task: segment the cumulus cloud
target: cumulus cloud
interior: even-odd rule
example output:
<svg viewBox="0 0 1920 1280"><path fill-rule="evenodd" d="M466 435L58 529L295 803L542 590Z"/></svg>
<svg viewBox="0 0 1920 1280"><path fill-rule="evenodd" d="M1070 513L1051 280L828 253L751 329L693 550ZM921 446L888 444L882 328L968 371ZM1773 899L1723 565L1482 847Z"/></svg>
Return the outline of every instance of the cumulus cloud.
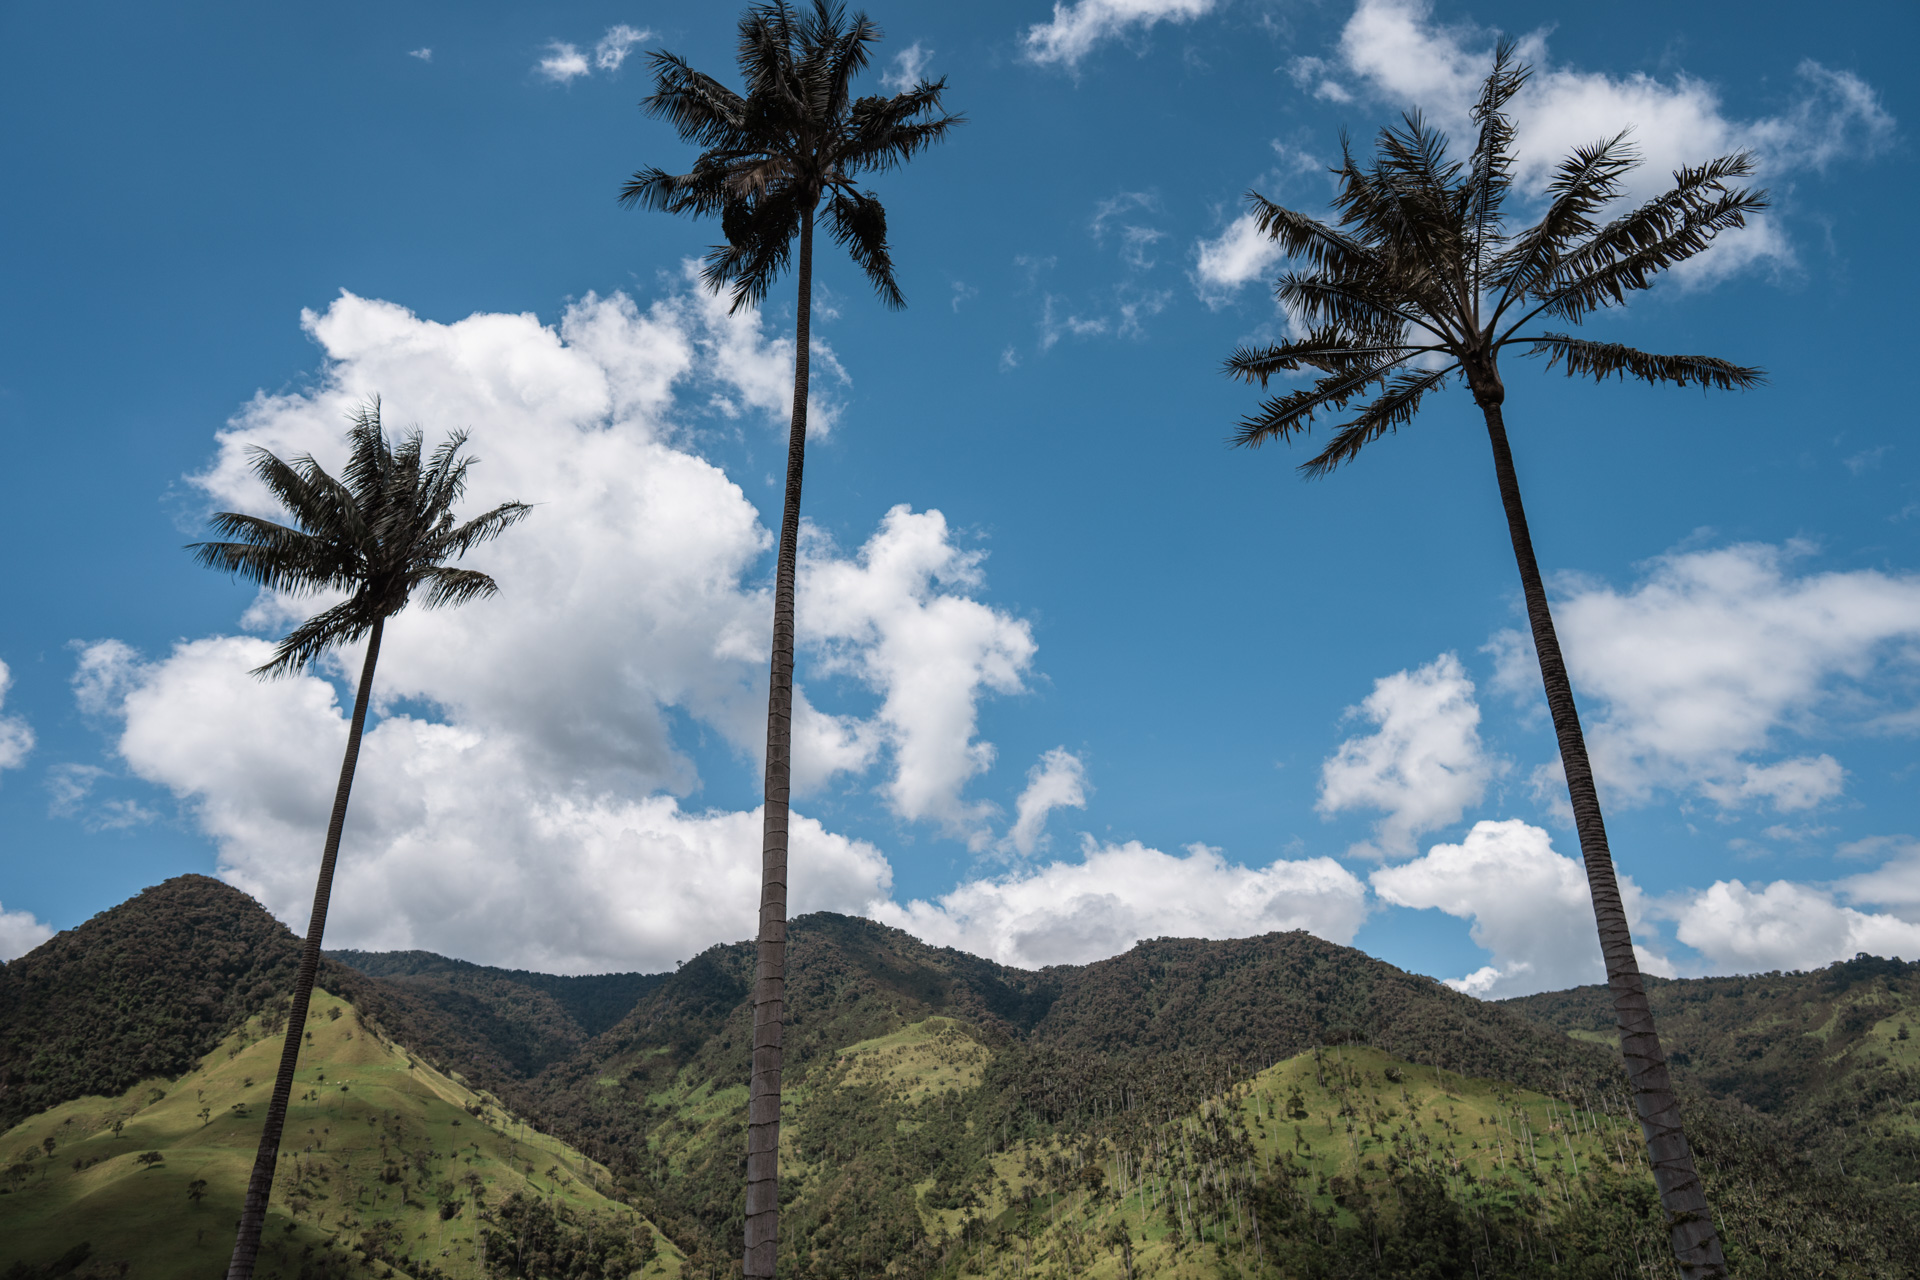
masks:
<svg viewBox="0 0 1920 1280"><path fill-rule="evenodd" d="M1524 37L1518 53L1536 68L1536 76L1511 106L1519 128L1517 178L1522 186L1540 192L1561 156L1628 127L1645 164L1629 179L1631 196L1644 199L1665 186L1673 169L1745 148L1756 153L1765 179L1805 168L1821 169L1842 156L1870 156L1890 144L1896 124L1873 89L1855 75L1806 60L1795 70L1800 92L1780 115L1743 120L1729 114L1712 84L1681 72L1665 78L1639 72L1618 76L1556 64L1549 58L1545 32ZM1458 138L1469 136L1468 110L1490 63L1493 33L1435 22L1430 0L1360 0L1339 41L1339 61L1354 83L1391 102L1418 107ZM1729 236L1684 277L1697 285L1751 264L1791 265L1793 252L1786 238L1763 216L1743 236ZM1325 60L1307 59L1294 63L1294 79L1320 96L1337 99L1350 91Z"/></svg>
<svg viewBox="0 0 1920 1280"><path fill-rule="evenodd" d="M566 84L576 78L588 75L591 69L588 56L572 43L555 40L548 43L548 53L536 64L535 71L545 78L556 83Z"/></svg>
<svg viewBox="0 0 1920 1280"><path fill-rule="evenodd" d="M1876 870L1842 878L1834 886L1840 894L1858 904L1871 904L1886 907L1896 916L1913 923L1920 923L1920 841L1908 836L1872 837L1842 845L1838 852L1844 857L1886 856L1886 861Z"/></svg>
<svg viewBox="0 0 1920 1280"><path fill-rule="evenodd" d="M1479 821L1459 844L1437 844L1422 856L1400 866L1378 869L1368 877L1375 893L1386 903L1418 909L1436 909L1471 922L1470 938L1492 954L1492 963L1462 977L1445 980L1453 988L1486 998L1502 998L1605 980L1604 970L1584 868L1580 862L1553 850L1549 833L1521 821ZM1621 876L1620 883L1641 966L1648 971L1671 977L1674 968L1642 939L1643 898L1630 877Z"/></svg>
<svg viewBox="0 0 1920 1280"><path fill-rule="evenodd" d="M348 293L302 321L327 361L307 391L254 397L219 435L214 461L191 481L214 507L282 517L245 465L251 445L340 466L346 412L379 391L389 424L472 429L471 509L518 497L537 504L533 518L471 559L501 582L501 596L457 610L403 612L389 624L343 858L336 943L421 948L559 972L659 966L710 943L752 933L760 819L685 805L700 777L674 743L669 716L690 716L751 762L763 751L769 595L759 580L771 538L737 483L681 445L691 411L786 413L764 385L774 350L753 311L729 318L698 291L669 293L644 309L625 296L586 296L550 328L530 315L478 314L448 325ZM878 783L904 817L979 825L985 812L961 793L993 755L975 732L975 701L994 689L1017 690L1034 650L1026 625L969 597L982 583L981 554L955 545L942 515L896 508L852 559L811 535L801 589L802 677L851 673L856 713L831 716L799 698L796 729L803 782L884 768ZM113 719L118 754L133 777L167 788L218 846L223 874L288 920L302 920L346 726L338 685L317 675L263 684L247 674L269 651L263 638L213 635L149 656L111 639L82 648L73 681L83 711ZM796 818L793 909L860 910L889 891L890 871L879 850ZM272 631L313 605L263 594L245 614L247 624ZM324 675L357 671L358 654L346 653Z"/></svg>
<svg viewBox="0 0 1920 1280"><path fill-rule="evenodd" d="M1046 841L1045 828L1048 815L1058 807L1085 808L1087 787L1085 766L1082 760L1062 746L1051 749L1028 772L1028 784L1016 801L1016 819L1004 842L1022 857L1031 857Z"/></svg>
<svg viewBox="0 0 1920 1280"><path fill-rule="evenodd" d="M0 963L7 962L27 953L54 936L54 930L37 919L31 912L22 910L7 911L0 904Z"/></svg>
<svg viewBox="0 0 1920 1280"><path fill-rule="evenodd" d="M981 692L1018 693L1036 647L1027 624L957 592L981 585L984 553L956 548L940 512L915 513L899 505L888 512L875 536L851 559L836 557L828 540L816 533L807 543L802 612L808 634L823 649L818 671L852 674L883 698L873 721L894 762L893 775L882 789L894 814L910 821L932 819L978 846L985 844L992 805L962 799L964 784L992 765L993 746L974 737Z"/></svg>
<svg viewBox="0 0 1920 1280"><path fill-rule="evenodd" d="M1868 913L1836 903L1831 892L1816 886L1786 881L1753 886L1731 879L1662 907L1676 921L1675 936L1707 958L1710 973L1731 973L1814 968L1864 952L1884 956L1920 957L1920 925L1891 914Z"/></svg>
<svg viewBox="0 0 1920 1280"><path fill-rule="evenodd" d="M423 47L421 48L409 51L407 56L412 57L424 62L432 62L433 50L429 47Z"/></svg>
<svg viewBox="0 0 1920 1280"><path fill-rule="evenodd" d="M895 53L881 77L883 87L895 93L908 91L924 80L934 51L917 42Z"/></svg>
<svg viewBox="0 0 1920 1280"><path fill-rule="evenodd" d="M1920 576L1865 570L1794 574L1792 564L1805 548L1743 544L1715 550L1669 554L1652 562L1644 579L1628 591L1577 579L1558 591L1554 610L1573 681L1585 704L1597 776L1610 797L1637 803L1664 789L1694 790L1727 809L1762 801L1783 812L1808 809L1842 794L1845 771L1831 755L1813 751L1771 760L1783 733L1815 734L1841 722L1872 732L1903 731L1913 712L1913 642L1920 638ZM1530 645L1517 631L1496 637L1501 686L1539 696Z"/></svg>
<svg viewBox="0 0 1920 1280"><path fill-rule="evenodd" d="M1357 808L1384 810L1386 815L1376 823L1374 843L1356 845L1350 853L1373 857L1412 853L1416 835L1458 820L1468 807L1480 801L1490 780L1505 766L1484 751L1478 733L1480 714L1473 685L1455 655L1448 653L1414 671L1402 671L1376 680L1374 691L1349 715L1362 716L1378 727L1375 733L1349 738L1323 764L1317 810L1326 815Z"/></svg>
<svg viewBox="0 0 1920 1280"><path fill-rule="evenodd" d="M1125 35L1136 29L1145 30L1163 21L1186 22L1212 11L1216 0L1075 0L1072 4L1054 3L1051 21L1030 26L1023 39L1024 57L1038 65L1059 65L1074 69L1100 42Z"/></svg>
<svg viewBox="0 0 1920 1280"><path fill-rule="evenodd" d="M1253 214L1245 213L1236 218L1218 237L1197 242L1193 280L1202 300L1215 309L1229 301L1247 284L1267 277L1285 255L1281 246L1259 228Z"/></svg>
<svg viewBox="0 0 1920 1280"><path fill-rule="evenodd" d="M964 883L936 900L877 904L870 914L936 945L951 946L1020 967L1083 963L1120 953L1144 938L1163 936L1227 938L1300 928L1339 944L1348 944L1368 913L1365 885L1333 859L1278 860L1258 870L1228 862L1219 851L1195 843L1178 857L1132 842L1104 845L1087 838L1079 862L1056 861L1038 869Z"/></svg>
<svg viewBox="0 0 1920 1280"><path fill-rule="evenodd" d="M20 767L31 752L36 740L30 725L23 717L16 715L0 715L0 770ZM0 660L0 706L4 706L4 699L12 684L11 671L4 662Z"/></svg>

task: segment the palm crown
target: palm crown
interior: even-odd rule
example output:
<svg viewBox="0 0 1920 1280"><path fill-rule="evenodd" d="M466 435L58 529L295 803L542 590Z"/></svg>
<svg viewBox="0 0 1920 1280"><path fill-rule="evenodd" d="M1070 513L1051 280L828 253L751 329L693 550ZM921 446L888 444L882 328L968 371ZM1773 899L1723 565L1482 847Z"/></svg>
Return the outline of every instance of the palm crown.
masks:
<svg viewBox="0 0 1920 1280"><path fill-rule="evenodd" d="M355 414L349 434L351 455L338 480L307 455L286 462L264 448L251 448L252 470L295 518L297 529L245 513L219 512L210 519L214 530L229 540L192 544L197 561L275 590L298 594L345 592L348 598L308 618L279 642L273 659L255 672L267 676L289 675L308 666L330 648L363 638L378 622L401 611L422 587L421 602L428 609L491 596L499 589L487 573L446 565L524 518L532 508L520 502L506 503L461 524L451 510L464 492L466 472L475 459L459 457L467 436L455 432L429 456L424 456L422 434L413 430L393 443L384 435L377 398Z"/></svg>
<svg viewBox="0 0 1920 1280"><path fill-rule="evenodd" d="M1561 162L1546 189L1547 208L1535 226L1511 233L1502 215L1512 184L1514 126L1504 107L1530 76L1504 45L1471 113L1478 134L1467 164L1447 159L1445 137L1412 112L1400 127L1384 129L1371 167L1359 166L1343 139L1333 227L1249 193L1259 227L1307 268L1284 273L1275 292L1310 330L1297 340L1232 353L1227 372L1264 387L1271 376L1311 368L1323 374L1313 385L1270 398L1240 425L1235 442L1252 446L1306 432L1317 416L1364 402L1302 470L1320 475L1351 459L1368 443L1410 421L1425 396L1460 374L1483 405L1502 401L1497 356L1514 344L1574 374L1737 389L1763 382L1761 371L1709 356L1659 355L1543 329L1523 334L1536 320L1578 324L1593 310L1621 304L1665 270L1705 250L1720 232L1742 226L1747 214L1765 207L1765 193L1728 184L1752 172L1751 158L1742 152L1674 172L1673 188L1627 212L1601 220L1639 160L1625 133L1580 149Z"/></svg>
<svg viewBox="0 0 1920 1280"><path fill-rule="evenodd" d="M819 0L802 13L782 1L750 7L740 20L737 58L746 86L742 96L668 52L653 51L658 90L646 99L646 110L671 122L683 138L705 149L691 172L675 176L653 166L639 171L622 187L621 203L676 213L719 216L727 243L711 250L702 275L713 290L732 283L734 309L762 300L789 260L792 239L821 203L829 232L861 268L888 307L903 306L886 240L886 213L877 196L856 186L857 176L901 166L963 119L938 107L946 81L922 82L892 97L851 98L850 81L867 66L880 29L862 13L847 20L840 5Z"/></svg>

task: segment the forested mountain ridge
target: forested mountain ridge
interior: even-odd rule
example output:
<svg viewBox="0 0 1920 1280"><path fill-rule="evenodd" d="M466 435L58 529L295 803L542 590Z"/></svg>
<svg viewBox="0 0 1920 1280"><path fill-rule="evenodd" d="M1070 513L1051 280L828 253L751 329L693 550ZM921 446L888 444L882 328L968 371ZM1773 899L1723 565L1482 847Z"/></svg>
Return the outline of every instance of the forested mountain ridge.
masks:
<svg viewBox="0 0 1920 1280"><path fill-rule="evenodd" d="M904 1280L984 1274L1168 1280L1260 1272L1324 1277L1605 1275L1661 1238L1606 1035L1593 1029L1590 990L1530 998L1579 1038L1528 1017L1528 1002L1486 1003L1302 932L1220 942L1158 938L1096 964L1016 971L860 918L816 913L791 924L781 1274L825 1280L883 1270ZM748 943L712 947L669 974L563 979L467 964L424 953L347 954L360 969L329 959L321 983L372 1037L477 1096L487 1117L524 1141L567 1141L600 1166L590 1187L636 1209L664 1233L689 1278L723 1275L737 1260L752 953ZM202 876L151 889L0 970L0 1059L11 1105L39 1113L8 1141L125 1093L133 1080L207 1070L225 1035L262 1036L290 981L295 939L246 895ZM1811 1138L1743 1102L1693 1094L1688 1114L1715 1203L1748 1277L1920 1275L1899 1244L1920 1234L1913 1188L1848 1146L1843 1176ZM1880 1031L1897 1066L1897 1022L1855 1029L1866 1008L1903 1009L1910 967L1827 975L1845 996L1822 1016L1791 982L1774 994L1809 1006L1794 1015L1823 1036L1784 1037L1780 1070L1830 1043L1858 1057ZM532 1162L465 1202L474 1266L484 1223L527 1225L530 1200L506 1201ZM350 1160L331 1169L363 1235L382 1191ZM416 1240L406 1249L377 1237L414 1280L454 1265ZM444 1143L414 1137L432 1192L452 1173ZM595 1037L586 1033L626 989L638 1002ZM570 1262L512 1274L607 1280ZM52 1186L33 1150L0 1153ZM1745 1008L1757 1027L1772 1017L1761 985ZM1891 1073L1890 1098L1911 1100L1911 1075ZM122 1195L167 1180L118 1174ZM328 1259L352 1272L336 1232ZM1881 1111L1866 1128L1890 1130L1894 1112Z"/></svg>
<svg viewBox="0 0 1920 1280"><path fill-rule="evenodd" d="M298 938L246 893L206 876L186 875L167 880L49 940L0 969L0 1127L68 1100L88 1095L116 1095L144 1078L181 1076L252 1015L290 991L299 960ZM402 1030L411 1048L472 1076L483 1087L502 1087L517 1079L515 1042L493 1043L486 1023L456 1021L406 989L323 957L318 980L377 1023Z"/></svg>
<svg viewBox="0 0 1920 1280"><path fill-rule="evenodd" d="M342 950L325 953L331 959L415 995L504 1053L516 1074L531 1075L577 1052L586 1041L620 1022L646 993L668 978L666 974L621 973L600 975L566 976L484 966L423 951L377 952Z"/></svg>
<svg viewBox="0 0 1920 1280"><path fill-rule="evenodd" d="M1920 1177L1920 990L1920 963L1862 955L1819 970L1719 978L1647 979L1648 993L1677 1077L1720 1097L1737 1100L1783 1121L1797 1146L1825 1167L1884 1185L1914 1184ZM1614 1039L1609 992L1602 985L1505 1000L1505 1006L1547 1025L1599 1042Z"/></svg>

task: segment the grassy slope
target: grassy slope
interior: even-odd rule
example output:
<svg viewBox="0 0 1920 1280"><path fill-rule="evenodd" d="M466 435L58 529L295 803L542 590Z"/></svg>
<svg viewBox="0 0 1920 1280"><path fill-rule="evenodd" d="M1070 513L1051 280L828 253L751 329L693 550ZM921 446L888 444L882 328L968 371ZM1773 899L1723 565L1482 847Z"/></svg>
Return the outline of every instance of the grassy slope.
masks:
<svg viewBox="0 0 1920 1280"><path fill-rule="evenodd" d="M1017 1141L987 1157L992 1171L977 1202L954 1208L931 1207L932 1178L914 1185L922 1231L962 1256L974 1249L973 1271L1125 1278L1121 1254L1103 1239L1118 1224L1132 1236L1134 1272L1164 1278L1215 1276L1253 1242L1248 1218L1226 1203L1197 1222L1188 1209L1203 1192L1199 1135L1245 1129L1256 1181L1291 1178L1316 1208L1351 1226L1356 1195L1384 1196L1388 1156L1442 1172L1457 1192L1513 1203L1525 1196L1558 1201L1578 1174L1597 1164L1639 1177L1638 1130L1623 1116L1580 1108L1542 1094L1405 1062L1370 1046L1340 1046L1277 1063L1201 1108L1158 1128L1162 1147L1150 1154L1099 1145L1093 1154L1057 1140ZM811 1116L827 1109L832 1092L873 1090L903 1135L916 1127L915 1109L957 1100L980 1086L994 1052L951 1019L935 1017L839 1050L832 1064L789 1087L784 1098L782 1201L792 1200L784 1234L818 1232L832 1221L817 1202L834 1194L838 1159L805 1156L831 1136L811 1131ZM656 1128L655 1150L677 1174L729 1150L745 1089L719 1090L686 1074L648 1099L669 1117Z"/></svg>
<svg viewBox="0 0 1920 1280"><path fill-rule="evenodd" d="M633 1210L603 1196L608 1172L549 1136L533 1131L456 1077L441 1074L363 1024L350 1004L317 990L286 1132L288 1151L276 1181L260 1276L292 1276L303 1260L358 1243L371 1230L401 1261L423 1259L453 1277L478 1277L475 1193L489 1206L517 1191L559 1203L620 1230L653 1232ZM184 1077L140 1083L118 1098L82 1097L35 1116L0 1136L0 1166L28 1165L29 1172L4 1179L12 1192L0 1197L0 1267L18 1260L41 1264L82 1241L92 1242L94 1260L131 1262L138 1280L206 1277L225 1263L281 1044L255 1017ZM660 1251L647 1277L678 1276L679 1254L664 1238L655 1238ZM194 1180L205 1180L205 1198L195 1203L187 1194ZM135 1158L153 1150L164 1160L148 1168ZM459 1206L451 1220L439 1216L442 1201ZM40 1145L50 1135L57 1144L49 1160Z"/></svg>
<svg viewBox="0 0 1920 1280"><path fill-rule="evenodd" d="M1920 1038L1920 964L1865 957L1810 972L1648 982L1650 1000L1678 1078L1779 1118L1819 1167L1888 1188L1909 1187L1920 1179ZM1510 1000L1507 1006L1576 1037L1608 1045L1615 1043L1607 988L1591 986ZM1908 1027L1909 1040L1898 1039L1901 1026Z"/></svg>

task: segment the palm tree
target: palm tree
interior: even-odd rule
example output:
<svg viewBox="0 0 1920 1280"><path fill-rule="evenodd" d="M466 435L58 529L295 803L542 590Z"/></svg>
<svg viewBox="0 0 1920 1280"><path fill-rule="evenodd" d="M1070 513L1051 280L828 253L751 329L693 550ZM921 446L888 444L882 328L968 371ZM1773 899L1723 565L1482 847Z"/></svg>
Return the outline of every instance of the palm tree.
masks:
<svg viewBox="0 0 1920 1280"><path fill-rule="evenodd" d="M731 284L733 311L762 300L798 245L794 383L784 503L776 572L763 817L763 859L748 1126L745 1274L751 1280L774 1275L777 1244L777 1162L781 1082L796 562L806 433L813 236L817 216L870 281L884 306L903 308L887 243L885 210L876 195L855 185L859 174L900 167L962 121L939 106L946 81L922 82L892 97L851 97L850 81L867 66L881 31L863 12L848 19L841 4L817 0L806 11L777 0L748 8L739 21L737 59L746 92L737 93L668 52L652 52L657 88L643 106L704 150L689 173L674 175L655 167L637 171L621 190L620 203L680 214L719 217L726 242L709 252L702 278L714 293Z"/></svg>
<svg viewBox="0 0 1920 1280"><path fill-rule="evenodd" d="M377 398L355 413L349 435L351 454L340 480L328 475L309 455L286 462L262 448L251 449L253 472L293 515L297 528L235 512L216 513L210 524L226 540L192 544L198 562L288 594L344 593L347 598L304 621L279 642L272 659L253 673L268 678L294 675L337 646L365 639L366 649L304 944L280 1063L227 1274L230 1280L251 1280L260 1243L287 1109L319 959L332 882L385 622L408 605L417 589L425 608L454 605L495 595L498 585L485 573L446 565L526 517L529 506L509 502L459 525L451 510L462 494L471 458L459 458L466 436L456 432L426 459L419 431L408 433L395 444L383 432Z"/></svg>
<svg viewBox="0 0 1920 1280"><path fill-rule="evenodd" d="M1471 113L1478 136L1467 164L1448 160L1446 140L1415 113L1381 133L1371 166L1362 168L1343 141L1333 226L1249 194L1260 228L1305 267L1281 275L1276 294L1309 328L1305 337L1231 355L1229 374L1265 386L1271 377L1309 367L1319 374L1312 386L1275 396L1241 424L1235 443L1251 446L1306 434L1317 415L1359 407L1300 469L1309 476L1326 475L1382 436L1411 421L1424 397L1456 377L1465 381L1483 415L1578 832L1629 1079L1680 1270L1689 1278L1725 1275L1721 1246L1687 1140L1634 953L1575 702L1532 545L1503 417L1499 355L1512 346L1577 375L1728 389L1758 386L1762 372L1709 356L1661 355L1532 327L1538 319L1577 324L1596 309L1618 305L1764 206L1764 193L1730 184L1752 172L1750 157L1739 153L1675 172L1672 188L1628 211L1607 216L1637 158L1624 133L1574 152L1555 169L1541 220L1524 230L1509 231L1502 208L1510 191L1514 127L1504 108L1530 75L1504 45Z"/></svg>

